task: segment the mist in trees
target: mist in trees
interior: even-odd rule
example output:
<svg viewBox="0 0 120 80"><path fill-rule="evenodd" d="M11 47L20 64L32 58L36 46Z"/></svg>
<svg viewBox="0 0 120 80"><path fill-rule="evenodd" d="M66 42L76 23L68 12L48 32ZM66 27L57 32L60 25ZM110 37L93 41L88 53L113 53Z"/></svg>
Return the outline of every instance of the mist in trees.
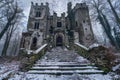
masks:
<svg viewBox="0 0 120 80"><path fill-rule="evenodd" d="M0 31L1 29L0 34L0 41L4 36L5 38L5 39L1 55L4 56L8 55L7 54L7 51L10 45L11 40L12 42L12 37L15 33L20 23L22 17L24 16L23 11L18 4L17 0L0 0L0 25L1 25L0 29L1 27ZM17 46L13 46L15 47L11 47L14 49L16 49ZM19 32L18 35L15 36L19 36ZM15 37L14 37L15 39L17 38Z"/></svg>
<svg viewBox="0 0 120 80"><path fill-rule="evenodd" d="M119 7L120 1L118 0L113 0L115 1L111 0L103 0L105 1L101 0L83 0L83 2L85 2L89 5L90 9L90 13L94 22L97 22L95 21L99 22L107 36L110 41L110 43L114 46L119 49L120 47L120 43L119 45L120 39L120 15L118 15L120 12L119 13L120 5Z"/></svg>

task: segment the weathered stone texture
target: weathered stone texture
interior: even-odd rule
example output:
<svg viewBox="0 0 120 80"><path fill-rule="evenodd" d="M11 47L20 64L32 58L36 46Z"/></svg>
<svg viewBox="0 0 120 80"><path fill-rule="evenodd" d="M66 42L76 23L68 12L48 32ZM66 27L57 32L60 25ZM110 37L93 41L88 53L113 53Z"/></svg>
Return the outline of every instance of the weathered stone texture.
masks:
<svg viewBox="0 0 120 80"><path fill-rule="evenodd" d="M49 9L49 4L47 3L44 5L42 2L41 5L37 4L37 3L35 4L32 2L29 16L27 28L28 32L27 31L25 35L24 33L22 36L21 44L21 48L30 49L28 50L35 49L39 48L42 44L46 43L50 43L48 44L54 47L57 46L65 46L69 45L69 41L73 40L75 40L71 42L78 42L86 46L87 46L91 45L94 41L94 37L93 32L91 26L91 24L89 14L88 6L84 3L77 3L75 7L72 10L72 4L70 3L68 3L68 12L67 10L68 15L66 16L65 17L65 13L62 13L60 18L59 16L58 18L57 13L54 12L53 15L50 14ZM30 33L31 31L31 35L26 35L26 34ZM32 48L35 47L37 48Z"/></svg>

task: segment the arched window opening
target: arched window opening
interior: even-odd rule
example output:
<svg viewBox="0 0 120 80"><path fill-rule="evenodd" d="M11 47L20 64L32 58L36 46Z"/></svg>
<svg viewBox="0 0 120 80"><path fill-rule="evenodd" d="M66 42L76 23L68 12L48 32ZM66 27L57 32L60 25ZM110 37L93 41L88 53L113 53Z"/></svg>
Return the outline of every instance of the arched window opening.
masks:
<svg viewBox="0 0 120 80"><path fill-rule="evenodd" d="M78 27L78 24L76 20L76 27Z"/></svg>
<svg viewBox="0 0 120 80"><path fill-rule="evenodd" d="M85 20L83 20L83 23L85 23Z"/></svg>
<svg viewBox="0 0 120 80"><path fill-rule="evenodd" d="M61 22L57 22L57 27L62 27L62 23Z"/></svg>
<svg viewBox="0 0 120 80"><path fill-rule="evenodd" d="M56 36L56 46L63 46L63 40L62 36L58 36L57 38Z"/></svg>
<svg viewBox="0 0 120 80"><path fill-rule="evenodd" d="M37 11L35 17L41 17L41 12L39 11Z"/></svg>
<svg viewBox="0 0 120 80"><path fill-rule="evenodd" d="M33 44L36 44L37 42L37 38L35 36L33 39Z"/></svg>
<svg viewBox="0 0 120 80"><path fill-rule="evenodd" d="M32 42L31 49L34 50L36 49L37 43L37 38L35 36L32 40Z"/></svg>
<svg viewBox="0 0 120 80"><path fill-rule="evenodd" d="M49 31L51 35L53 32L53 28L54 30L53 25L52 27L51 25Z"/></svg>
<svg viewBox="0 0 120 80"><path fill-rule="evenodd" d="M34 29L39 29L39 22L35 22L34 27Z"/></svg>

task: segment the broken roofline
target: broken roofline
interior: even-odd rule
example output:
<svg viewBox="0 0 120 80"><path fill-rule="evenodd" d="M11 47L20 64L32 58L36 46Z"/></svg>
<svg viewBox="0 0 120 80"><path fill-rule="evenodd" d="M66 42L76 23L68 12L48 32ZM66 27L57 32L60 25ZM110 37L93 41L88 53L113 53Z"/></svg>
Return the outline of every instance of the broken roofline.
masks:
<svg viewBox="0 0 120 80"><path fill-rule="evenodd" d="M71 10L74 12L78 9L88 9L88 5L85 4L87 3L76 3L76 4L72 10L72 3L70 2L68 2L67 7L70 6L71 6ZM31 2L31 6L36 7L40 7L38 8L43 7L48 7L49 9L49 3L48 2L44 3L46 4L42 3L40 5L37 3ZM61 16L65 16L65 13L68 13L68 11L66 12L61 13ZM57 14L53 9L53 14L57 16ZM67 8L67 10L68 10L68 9Z"/></svg>

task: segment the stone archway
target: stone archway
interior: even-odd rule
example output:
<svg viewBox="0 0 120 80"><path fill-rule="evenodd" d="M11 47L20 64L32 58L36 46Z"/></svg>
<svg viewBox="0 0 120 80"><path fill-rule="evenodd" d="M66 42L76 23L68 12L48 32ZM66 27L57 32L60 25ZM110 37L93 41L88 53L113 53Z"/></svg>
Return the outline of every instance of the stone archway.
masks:
<svg viewBox="0 0 120 80"><path fill-rule="evenodd" d="M55 46L64 46L64 35L59 33L59 34L56 35L55 40Z"/></svg>
<svg viewBox="0 0 120 80"><path fill-rule="evenodd" d="M32 48L32 50L36 49L37 43L37 38L35 36L32 40L31 50Z"/></svg>
<svg viewBox="0 0 120 80"><path fill-rule="evenodd" d="M62 36L57 36L56 39L56 46L63 46L63 40Z"/></svg>

